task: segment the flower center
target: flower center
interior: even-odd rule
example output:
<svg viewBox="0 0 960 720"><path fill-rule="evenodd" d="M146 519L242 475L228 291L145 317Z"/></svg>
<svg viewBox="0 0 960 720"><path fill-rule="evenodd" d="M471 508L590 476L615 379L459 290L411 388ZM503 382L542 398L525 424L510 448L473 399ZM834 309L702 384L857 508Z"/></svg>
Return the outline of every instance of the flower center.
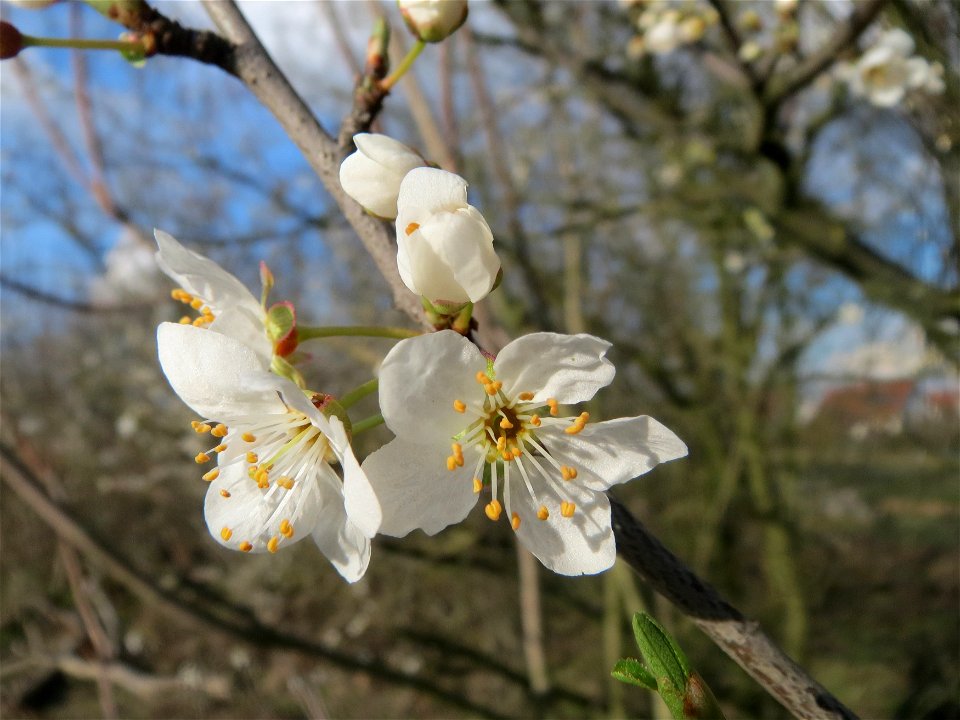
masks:
<svg viewBox="0 0 960 720"><path fill-rule="evenodd" d="M218 478L222 470L236 463L244 463L247 477L256 485L261 501L271 508L270 515L260 535L269 536L265 546L270 553L276 552L284 541L293 538L295 531L289 516L294 493L290 492L300 483L317 481L316 467L326 462L332 450L327 439L303 413L289 408L286 413L233 418L230 429L225 424L194 420L191 424L197 434L209 434L220 442L209 450L196 454L195 461L199 464L209 463L214 455L219 455L219 465L201 476L208 483ZM241 551L250 552L254 547L249 538L234 538L234 530L225 526L219 533L224 542L234 544ZM218 492L223 499L231 499L231 492L223 486Z"/></svg>
<svg viewBox="0 0 960 720"><path fill-rule="evenodd" d="M458 399L452 404L455 410L470 417L471 421L455 438L446 462L448 470L454 471L465 465L464 448L473 449L478 455L473 475L473 492L480 493L488 479L491 492L491 500L485 507L485 513L493 521L498 520L505 507L513 529L517 531L522 521L521 515L511 509L511 482L521 482L537 509L535 517L544 522L552 511L543 500L543 495L565 519L572 517L576 508L562 484L577 478L577 468L561 464L553 457L536 433L544 425L563 425L565 434L573 435L582 431L589 418L588 412L573 418L559 418L558 402L552 397L543 402L533 402L534 392L521 392L510 398L502 391L502 384L481 371L477 373L476 380L483 388L482 402L465 402ZM503 478L503 503L498 499L499 481ZM542 418L540 414L545 407L549 414Z"/></svg>
<svg viewBox="0 0 960 720"><path fill-rule="evenodd" d="M198 317L192 318L188 315L182 316L179 321L180 324L191 324L197 327L206 327L214 321L215 317L213 312L204 299L189 293L180 287L171 291L171 297L190 307L190 308L200 313Z"/></svg>

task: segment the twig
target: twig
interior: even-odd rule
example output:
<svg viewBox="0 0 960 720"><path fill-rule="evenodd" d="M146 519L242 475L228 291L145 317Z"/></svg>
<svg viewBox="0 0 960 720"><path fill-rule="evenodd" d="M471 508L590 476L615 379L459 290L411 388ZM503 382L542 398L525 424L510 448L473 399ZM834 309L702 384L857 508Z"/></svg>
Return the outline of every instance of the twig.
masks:
<svg viewBox="0 0 960 720"><path fill-rule="evenodd" d="M769 693L797 718L804 720L822 720L826 718L853 720L856 716L790 658L763 632L758 623L748 620L673 554L618 502L611 497L612 516L618 551L622 558L642 576L647 583L690 619Z"/></svg>

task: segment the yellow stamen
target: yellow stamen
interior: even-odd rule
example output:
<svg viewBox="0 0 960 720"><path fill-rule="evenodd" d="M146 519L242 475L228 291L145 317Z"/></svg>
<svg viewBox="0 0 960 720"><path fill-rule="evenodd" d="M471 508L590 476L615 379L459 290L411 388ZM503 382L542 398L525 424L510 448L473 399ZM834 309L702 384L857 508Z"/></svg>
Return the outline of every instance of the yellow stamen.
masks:
<svg viewBox="0 0 960 720"><path fill-rule="evenodd" d="M211 431L212 427L206 423L198 423L194 428L195 432L199 434L203 434Z"/></svg>
<svg viewBox="0 0 960 720"><path fill-rule="evenodd" d="M252 443L256 441L256 437L252 433L246 432L241 435L241 437L245 442Z"/></svg>
<svg viewBox="0 0 960 720"><path fill-rule="evenodd" d="M526 391L528 392L521 392L518 397L522 401L528 401L533 399L534 393Z"/></svg>
<svg viewBox="0 0 960 720"><path fill-rule="evenodd" d="M502 387L502 382L498 381L491 381L485 385L485 391L488 395L493 396L499 392Z"/></svg>
<svg viewBox="0 0 960 720"><path fill-rule="evenodd" d="M510 422L508 418L505 417L500 420L499 426L503 429L510 429L514 427L513 423Z"/></svg>
<svg viewBox="0 0 960 720"><path fill-rule="evenodd" d="M535 427L540 427L541 425L541 420L538 414L533 414L530 420L531 425Z"/></svg>
<svg viewBox="0 0 960 720"><path fill-rule="evenodd" d="M545 505L541 505L537 512L537 516L539 520L543 521L547 520L549 516L549 512Z"/></svg>
<svg viewBox="0 0 960 720"><path fill-rule="evenodd" d="M451 447L454 457L457 459L458 465L463 466L463 456L462 447L460 443L452 443Z"/></svg>
<svg viewBox="0 0 960 720"><path fill-rule="evenodd" d="M279 536L273 536L267 543L267 548L270 553L276 553L278 548L279 540Z"/></svg>
<svg viewBox="0 0 960 720"><path fill-rule="evenodd" d="M210 457L204 452L201 452L196 455L194 459L197 464L203 464L210 461Z"/></svg>
<svg viewBox="0 0 960 720"><path fill-rule="evenodd" d="M194 420L190 423L192 428L196 431L198 427L202 424L202 422L198 420Z"/></svg>
<svg viewBox="0 0 960 720"><path fill-rule="evenodd" d="M452 472L456 470L458 466L456 458L453 456L449 456L446 460L446 466L448 470Z"/></svg>
<svg viewBox="0 0 960 720"><path fill-rule="evenodd" d="M252 544L247 541L242 541L239 546L239 550L246 553L250 552L253 548Z"/></svg>
<svg viewBox="0 0 960 720"><path fill-rule="evenodd" d="M217 478L219 474L219 468L215 468L202 475L202 478L204 481L211 482Z"/></svg>
<svg viewBox="0 0 960 720"><path fill-rule="evenodd" d="M291 490L294 486L294 482L292 478L285 476L281 476L276 482L277 485L287 490Z"/></svg>
<svg viewBox="0 0 960 720"><path fill-rule="evenodd" d="M221 538L225 541L229 541L232 536L233 532L230 528L225 526L221 529L220 534Z"/></svg>
<svg viewBox="0 0 960 720"><path fill-rule="evenodd" d="M521 522L519 515L515 511L512 515L511 524L513 530L515 531L519 529Z"/></svg>
<svg viewBox="0 0 960 720"><path fill-rule="evenodd" d="M505 463L511 461L515 458L509 450L505 450L500 454Z"/></svg>
<svg viewBox="0 0 960 720"><path fill-rule="evenodd" d="M279 528L279 532L285 537L289 539L294 535L294 530L291 524L287 518L281 521Z"/></svg>
<svg viewBox="0 0 960 720"><path fill-rule="evenodd" d="M189 303L191 308L195 310L200 310L204 303L203 303L202 299L194 297Z"/></svg>
<svg viewBox="0 0 960 720"><path fill-rule="evenodd" d="M198 317L193 320L192 325L195 327L203 327L208 322L202 317Z"/></svg>
<svg viewBox="0 0 960 720"><path fill-rule="evenodd" d="M465 403L458 399L453 400L453 407L456 412L460 413L464 413L466 409Z"/></svg>
<svg viewBox="0 0 960 720"><path fill-rule="evenodd" d="M561 474L563 479L568 481L576 478L578 473L576 469L570 466L561 466Z"/></svg>
<svg viewBox="0 0 960 720"><path fill-rule="evenodd" d="M226 436L228 432L227 426L221 423L211 429L211 435L215 437L221 438Z"/></svg>
<svg viewBox="0 0 960 720"><path fill-rule="evenodd" d="M258 455L255 452L249 451L246 454L246 462L252 465L255 464L259 461Z"/></svg>
<svg viewBox="0 0 960 720"><path fill-rule="evenodd" d="M584 412L576 418L571 426L565 428L564 433L573 435L577 434L583 430L589 418L589 413Z"/></svg>
<svg viewBox="0 0 960 720"><path fill-rule="evenodd" d="M219 444L212 449L212 452L220 453L226 450L228 446L226 445L228 444Z"/></svg>
<svg viewBox="0 0 960 720"><path fill-rule="evenodd" d="M494 499L485 506L485 512L488 518L493 521L497 521L501 515L502 507L498 500Z"/></svg>
<svg viewBox="0 0 960 720"><path fill-rule="evenodd" d="M178 323L183 325L187 325L192 323L192 319L188 316L183 316L179 319Z"/></svg>
<svg viewBox="0 0 960 720"><path fill-rule="evenodd" d="M176 288L172 290L170 294L173 300L179 300L187 293L181 288Z"/></svg>
<svg viewBox="0 0 960 720"><path fill-rule="evenodd" d="M254 466L249 466L247 469L247 473L249 478L253 479L258 471L258 468Z"/></svg>
<svg viewBox="0 0 960 720"><path fill-rule="evenodd" d="M521 449L519 447L515 446L514 446L511 451L514 458L518 458L521 457L522 453Z"/></svg>
<svg viewBox="0 0 960 720"><path fill-rule="evenodd" d="M417 230L421 226L415 222L410 222L405 229L405 234L408 236Z"/></svg>
<svg viewBox="0 0 960 720"><path fill-rule="evenodd" d="M485 372L481 371L478 371L475 376L476 381L482 385L486 385L492 382Z"/></svg>
<svg viewBox="0 0 960 720"><path fill-rule="evenodd" d="M483 484L481 478L473 478L473 492L478 495L482 490Z"/></svg>
<svg viewBox="0 0 960 720"><path fill-rule="evenodd" d="M557 416L559 411L558 410L558 401L554 398L547 398L546 403L549 408L551 416Z"/></svg>
<svg viewBox="0 0 960 720"><path fill-rule="evenodd" d="M497 441L497 450L501 452L505 450L506 444L506 436L501 436Z"/></svg>
<svg viewBox="0 0 960 720"><path fill-rule="evenodd" d="M227 498L231 497L231 493L225 489L220 489L220 495L225 498Z"/></svg>
<svg viewBox="0 0 960 720"><path fill-rule="evenodd" d="M563 501L561 503L561 515L566 518L572 517L575 511L576 506L573 502Z"/></svg>

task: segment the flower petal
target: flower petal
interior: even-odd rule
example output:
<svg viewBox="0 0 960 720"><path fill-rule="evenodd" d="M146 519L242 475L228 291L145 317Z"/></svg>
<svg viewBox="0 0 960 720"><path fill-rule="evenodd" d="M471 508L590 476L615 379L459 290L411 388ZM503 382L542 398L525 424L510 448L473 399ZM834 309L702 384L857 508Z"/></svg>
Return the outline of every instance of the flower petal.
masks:
<svg viewBox="0 0 960 720"><path fill-rule="evenodd" d="M160 324L157 331L158 353L161 366L170 384L183 401L204 419L216 419L226 422L232 417L254 414L284 412L284 406L275 395L245 385L243 380L252 373L263 373L267 370L264 358L246 345L230 337L206 329L166 322Z"/></svg>
<svg viewBox="0 0 960 720"><path fill-rule="evenodd" d="M312 533L320 516L321 507L326 499L317 480L312 478L298 483L289 491L275 485L263 490L247 475L243 463L236 462L221 468L220 476L211 483L205 498L204 515L209 531L216 541L232 550L239 550L242 543L250 543L252 553L268 552L268 544L274 537L280 548L296 542ZM280 529L285 520L292 528L292 535L288 538Z"/></svg>
<svg viewBox="0 0 960 720"><path fill-rule="evenodd" d="M362 578L369 564L371 553L370 540L348 519L341 498L335 498L325 504L322 510L313 534L313 539L318 547L344 579L352 583Z"/></svg>
<svg viewBox="0 0 960 720"><path fill-rule="evenodd" d="M403 231L398 222L398 268L402 279L409 289L418 295L422 295L434 302L442 300L454 303L466 303L469 299L467 292L457 281L453 269L444 260L422 230L433 230L433 237L440 245L445 238L449 242L451 236L440 237L440 233L435 229L439 226L445 226L445 218L454 217L449 212L441 215L429 216L421 227L408 235Z"/></svg>
<svg viewBox="0 0 960 720"><path fill-rule="evenodd" d="M545 425L536 433L553 457L560 463L577 469L578 475L575 484L583 484L592 489L599 491L630 480L649 471L658 464L686 456L688 448L674 433L649 415L587 424L582 431L574 435L566 434L561 425Z"/></svg>
<svg viewBox="0 0 960 720"><path fill-rule="evenodd" d="M418 527L430 536L464 519L479 497L473 490L473 463L469 462L452 472L446 469L447 448L416 445L397 438L368 456L362 465L377 495L383 514L380 533L400 538Z"/></svg>
<svg viewBox="0 0 960 720"><path fill-rule="evenodd" d="M362 469L349 443L345 429L339 418L332 416L329 420L332 432L328 437L340 460L344 475L343 482L344 504L346 513L353 525L366 537L371 538L375 536L382 521L382 513L378 499L366 474Z"/></svg>
<svg viewBox="0 0 960 720"><path fill-rule="evenodd" d="M493 248L493 236L483 216L472 205L452 213L442 213L434 216L420 227L420 233L452 274L453 280L470 301L477 302L489 293L500 269L500 261ZM458 300L461 298L449 298L445 295L427 295L432 299L451 299Z"/></svg>
<svg viewBox="0 0 960 720"><path fill-rule="evenodd" d="M549 519L541 521L537 516L538 507L519 478L512 478L510 485L510 509L521 517L521 523L516 532L521 543L551 571L564 575L596 574L612 566L616 558L616 546L611 524L611 514L609 502L605 494L574 486L564 487L569 490L568 498L561 498L549 485L543 486L538 499L549 510ZM577 504L573 517L566 518L561 515L561 501L569 498Z"/></svg>
<svg viewBox="0 0 960 720"><path fill-rule="evenodd" d="M397 199L401 182L408 171L425 164L423 159L406 146L384 135L360 133L353 137L358 150L343 161L339 173L340 183L344 190L367 210L381 217L392 219L397 216Z"/></svg>
<svg viewBox="0 0 960 720"><path fill-rule="evenodd" d="M453 212L467 206L467 182L460 176L440 169L423 167L410 170L401 182L397 204L398 208L397 221L398 229L402 231L412 222L421 223L428 216L441 211Z"/></svg>
<svg viewBox="0 0 960 720"><path fill-rule="evenodd" d="M468 425L470 419L453 409L453 402L458 399L469 404L471 399L482 399L483 391L475 379L476 372L486 370L486 362L476 346L451 329L404 340L396 344L386 356L380 368L379 395L381 411L388 427L399 437L415 443L426 444L437 442L443 445Z"/></svg>
<svg viewBox="0 0 960 720"><path fill-rule="evenodd" d="M514 340L499 353L494 364L497 380L504 382L504 391L509 398L521 392L534 392L534 402L540 402L552 397L562 404L571 404L588 400L599 390L612 382L615 374L615 367L604 357L611 343L588 334L564 335L553 333L533 333Z"/></svg>

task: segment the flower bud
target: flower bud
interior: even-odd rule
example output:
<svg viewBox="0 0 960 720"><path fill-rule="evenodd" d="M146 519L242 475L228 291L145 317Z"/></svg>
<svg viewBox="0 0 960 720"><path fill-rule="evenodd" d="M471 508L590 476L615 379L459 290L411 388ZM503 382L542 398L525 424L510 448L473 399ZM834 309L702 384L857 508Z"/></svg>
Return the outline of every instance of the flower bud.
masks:
<svg viewBox="0 0 960 720"><path fill-rule="evenodd" d="M4 60L16 57L25 46L22 34L15 26L5 21L0 21L0 60Z"/></svg>
<svg viewBox="0 0 960 720"><path fill-rule="evenodd" d="M450 310L481 299L491 292L500 270L500 261L493 247L493 238L490 228L479 211L467 203L467 182L455 174L432 168L418 168L409 172L401 184L397 206L398 265L401 278L407 287L433 304Z"/></svg>
<svg viewBox="0 0 960 720"><path fill-rule="evenodd" d="M413 34L422 41L431 43L440 42L457 30L466 20L468 13L467 0L398 0L398 6L406 24Z"/></svg>
<svg viewBox="0 0 960 720"><path fill-rule="evenodd" d="M394 219L397 215L397 199L402 181L408 172L426 164L423 158L405 145L384 135L361 133L353 137L358 150L341 163L339 178L344 191L371 213L385 219Z"/></svg>

